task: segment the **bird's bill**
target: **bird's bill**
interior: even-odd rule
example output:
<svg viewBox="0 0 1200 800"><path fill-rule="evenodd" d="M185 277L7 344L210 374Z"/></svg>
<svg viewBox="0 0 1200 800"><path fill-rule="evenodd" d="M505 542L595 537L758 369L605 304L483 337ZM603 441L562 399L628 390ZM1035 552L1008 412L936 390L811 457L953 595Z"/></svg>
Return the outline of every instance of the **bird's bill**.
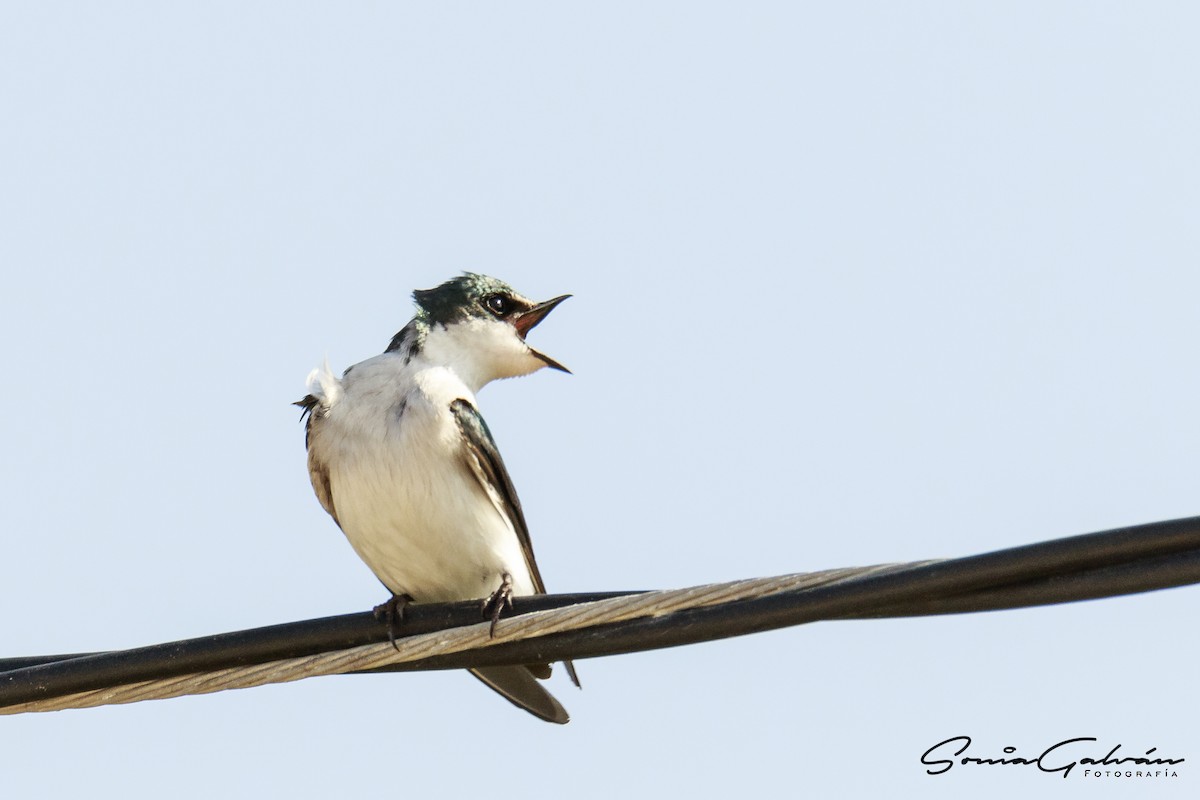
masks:
<svg viewBox="0 0 1200 800"><path fill-rule="evenodd" d="M523 340L529 331L536 326L559 304L572 295L563 295L542 303L537 304L525 311L512 315L512 323Z"/></svg>
<svg viewBox="0 0 1200 800"><path fill-rule="evenodd" d="M548 366L552 368L566 373L571 374L571 371L563 365L541 352L533 348L530 348L530 352L537 358L543 361Z"/></svg>
<svg viewBox="0 0 1200 800"><path fill-rule="evenodd" d="M563 295L538 304L527 310L514 315L511 320L514 327L523 341L530 330L537 326L555 307L572 295ZM550 367L567 373L571 371L555 360L531 347L530 352Z"/></svg>

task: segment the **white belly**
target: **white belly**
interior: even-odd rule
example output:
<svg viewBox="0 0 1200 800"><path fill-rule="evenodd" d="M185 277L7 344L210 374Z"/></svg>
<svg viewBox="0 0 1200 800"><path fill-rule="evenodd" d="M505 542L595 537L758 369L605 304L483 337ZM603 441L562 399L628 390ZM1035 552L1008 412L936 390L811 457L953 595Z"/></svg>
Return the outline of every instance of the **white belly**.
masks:
<svg viewBox="0 0 1200 800"><path fill-rule="evenodd" d="M417 602L439 602L487 597L499 587L504 573L512 575L515 595L534 594L534 587L518 538L506 515L493 503L463 459L461 436L447 404L434 403L418 392L407 397L403 412L378 407L377 398L344 398L325 421L326 442L331 446L326 458L338 521L358 555L393 593L411 595Z"/></svg>

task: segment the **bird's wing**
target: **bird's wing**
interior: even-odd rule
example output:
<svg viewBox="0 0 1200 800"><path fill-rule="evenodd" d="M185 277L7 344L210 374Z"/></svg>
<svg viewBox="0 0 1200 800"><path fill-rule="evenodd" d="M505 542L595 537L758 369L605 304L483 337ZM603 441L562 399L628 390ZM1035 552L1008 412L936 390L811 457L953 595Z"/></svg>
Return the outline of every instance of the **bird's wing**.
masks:
<svg viewBox="0 0 1200 800"><path fill-rule="evenodd" d="M466 444L466 458L469 467L488 495L510 522L519 539L524 557L536 592L545 594L545 588L535 560L529 532L515 488L488 428L478 411L468 400L458 399L451 403L450 408Z"/></svg>
<svg viewBox="0 0 1200 800"><path fill-rule="evenodd" d="M466 445L466 458L470 469L488 495L511 523L518 536L536 593L545 594L545 587L535 560L529 532L515 488L488 428L478 410L469 402L461 398L452 402L450 406ZM537 677L549 677L549 667L542 665L527 665ZM572 681L577 687L581 685L573 664L569 659L564 664ZM475 671L476 676L512 700L514 695L497 687L485 676Z"/></svg>
<svg viewBox="0 0 1200 800"><path fill-rule="evenodd" d="M312 444L315 436L319 434L319 428L324 418L319 399L311 394L293 404L302 407L301 419L307 418L305 444L308 451L308 467L314 491L321 505L340 527L333 499L328 468L320 458Z"/></svg>

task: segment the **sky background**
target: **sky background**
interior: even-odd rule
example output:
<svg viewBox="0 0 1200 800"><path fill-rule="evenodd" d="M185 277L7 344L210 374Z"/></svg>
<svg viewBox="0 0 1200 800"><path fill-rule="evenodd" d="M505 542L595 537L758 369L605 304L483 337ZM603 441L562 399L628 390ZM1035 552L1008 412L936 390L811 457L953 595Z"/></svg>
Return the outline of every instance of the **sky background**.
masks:
<svg viewBox="0 0 1200 800"><path fill-rule="evenodd" d="M1192 3L0 3L0 336L5 344L0 472L0 656L113 649L368 609L385 596L311 494L297 409L308 371L327 356L336 370L378 353L411 315L410 294L467 269L497 275L534 299L574 293L530 339L574 370L489 385L479 399L525 504L540 565L552 592L660 588L844 566L959 556L1085 532L1200 513L1196 479L1200 265L1200 14ZM557 674L551 687L574 717L564 728L521 714L462 672L342 677L131 706L0 718L0 764L6 796L402 796L741 797L841 791L869 794L1194 797L1200 779L1195 626L1200 590L1181 589L1063 607L930 619L818 624L718 643L581 662L582 693ZM967 734L983 756L1013 745L1024 755L1077 735L1188 758L1172 781L1060 778L1010 766L925 775L919 754L942 739Z"/></svg>

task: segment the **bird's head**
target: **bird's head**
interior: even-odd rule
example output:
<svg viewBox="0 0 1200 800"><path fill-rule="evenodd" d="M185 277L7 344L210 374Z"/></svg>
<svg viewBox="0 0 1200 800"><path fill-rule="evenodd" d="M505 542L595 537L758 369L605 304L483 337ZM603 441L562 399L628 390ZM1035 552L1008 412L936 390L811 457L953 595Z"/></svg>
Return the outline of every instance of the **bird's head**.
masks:
<svg viewBox="0 0 1200 800"><path fill-rule="evenodd" d="M526 375L546 366L569 373L565 366L526 344L526 335L570 294L539 303L529 300L501 281L484 275L466 273L434 288L414 291L413 296L418 308L417 319L426 329L421 349L425 359L453 368L475 390L494 379Z"/></svg>

